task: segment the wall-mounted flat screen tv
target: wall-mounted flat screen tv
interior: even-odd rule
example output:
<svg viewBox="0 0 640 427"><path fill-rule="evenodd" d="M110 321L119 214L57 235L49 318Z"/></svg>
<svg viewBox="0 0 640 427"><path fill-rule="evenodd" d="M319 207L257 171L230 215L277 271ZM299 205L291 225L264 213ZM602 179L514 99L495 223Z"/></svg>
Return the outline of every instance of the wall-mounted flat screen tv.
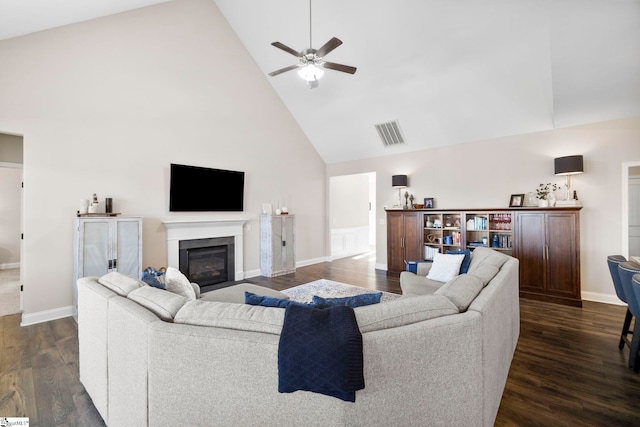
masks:
<svg viewBox="0 0 640 427"><path fill-rule="evenodd" d="M170 173L170 206L170 212L243 211L244 185L244 172L175 164L171 164Z"/></svg>

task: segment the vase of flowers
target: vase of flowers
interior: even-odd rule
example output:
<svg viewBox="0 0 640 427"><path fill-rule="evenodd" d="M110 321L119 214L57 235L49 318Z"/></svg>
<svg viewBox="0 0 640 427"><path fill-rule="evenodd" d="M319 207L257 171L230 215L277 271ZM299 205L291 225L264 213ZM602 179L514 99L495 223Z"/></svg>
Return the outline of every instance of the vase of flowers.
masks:
<svg viewBox="0 0 640 427"><path fill-rule="evenodd" d="M545 207L554 206L556 201L554 193L560 187L556 184L546 183L548 184L540 184L536 191L536 197L538 200L538 207Z"/></svg>

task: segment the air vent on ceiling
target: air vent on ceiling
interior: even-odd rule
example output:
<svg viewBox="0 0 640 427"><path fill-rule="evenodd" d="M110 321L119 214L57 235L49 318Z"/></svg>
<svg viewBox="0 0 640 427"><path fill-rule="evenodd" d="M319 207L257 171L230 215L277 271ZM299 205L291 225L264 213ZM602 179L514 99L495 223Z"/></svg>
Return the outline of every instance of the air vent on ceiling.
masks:
<svg viewBox="0 0 640 427"><path fill-rule="evenodd" d="M398 121L398 120L374 125L382 141L384 146L387 147L405 143Z"/></svg>

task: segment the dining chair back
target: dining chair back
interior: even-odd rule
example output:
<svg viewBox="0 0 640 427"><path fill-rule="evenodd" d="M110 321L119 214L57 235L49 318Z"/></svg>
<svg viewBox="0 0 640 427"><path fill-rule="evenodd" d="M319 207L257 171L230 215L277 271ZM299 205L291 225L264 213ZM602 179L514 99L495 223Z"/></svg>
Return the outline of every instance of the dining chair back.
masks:
<svg viewBox="0 0 640 427"><path fill-rule="evenodd" d="M637 298L634 291L633 276L640 273L640 264L632 261L619 263L618 270L623 290L627 300L628 309L636 319L636 323L640 312L640 298ZM631 335L633 335L630 347L630 352L628 365L635 369L636 356L640 347L640 333L636 332ZM633 329L637 329L635 325Z"/></svg>
<svg viewBox="0 0 640 427"><path fill-rule="evenodd" d="M632 278L632 286L634 293L634 297L636 301L640 304L640 274L635 274ZM633 366L634 372L640 372L640 349L637 349Z"/></svg>

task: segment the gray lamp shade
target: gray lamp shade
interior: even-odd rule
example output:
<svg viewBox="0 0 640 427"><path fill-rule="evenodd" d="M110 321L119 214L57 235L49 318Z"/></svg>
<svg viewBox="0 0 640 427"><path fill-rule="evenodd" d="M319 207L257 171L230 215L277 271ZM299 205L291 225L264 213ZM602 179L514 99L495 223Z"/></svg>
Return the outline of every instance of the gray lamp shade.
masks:
<svg viewBox="0 0 640 427"><path fill-rule="evenodd" d="M583 163L583 155L574 155L572 156L567 156L554 159L555 171L555 175L571 175L580 173L584 172Z"/></svg>
<svg viewBox="0 0 640 427"><path fill-rule="evenodd" d="M392 176L392 187L397 188L402 188L407 187L408 179L407 175L396 175Z"/></svg>

